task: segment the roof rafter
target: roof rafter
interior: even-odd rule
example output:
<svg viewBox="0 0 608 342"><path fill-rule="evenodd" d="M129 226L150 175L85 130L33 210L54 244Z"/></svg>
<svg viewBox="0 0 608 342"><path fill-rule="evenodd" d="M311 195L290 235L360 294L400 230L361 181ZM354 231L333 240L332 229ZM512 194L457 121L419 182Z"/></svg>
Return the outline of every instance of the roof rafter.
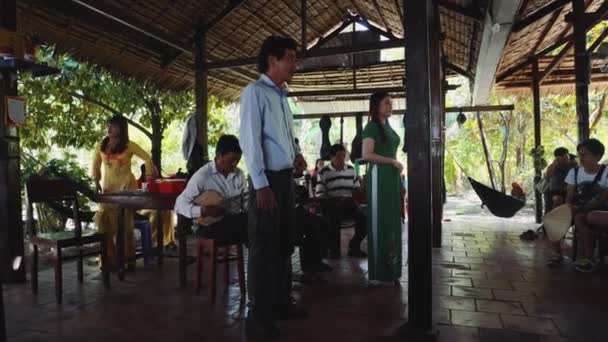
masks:
<svg viewBox="0 0 608 342"><path fill-rule="evenodd" d="M246 0L230 0L230 4L224 8L224 10L210 21L206 23L195 29L195 33L191 39L189 40L192 45L196 36L196 33L202 30L206 31L210 31L224 19L245 3ZM167 54L163 60L161 64L161 69L164 69L173 64L182 54L182 52L178 53L172 54Z"/></svg>
<svg viewBox="0 0 608 342"><path fill-rule="evenodd" d="M316 49L320 47L341 33L341 31L345 29L347 27L352 24L356 17L351 15L347 15L343 21L341 25L338 26L334 29L329 32L324 36L323 37L319 37L317 42L312 46L308 49L311 50Z"/></svg>
<svg viewBox="0 0 608 342"><path fill-rule="evenodd" d="M404 47L406 42L402 39L392 40L381 41L369 44L352 45L354 46L311 49L307 50L305 54L298 53L298 58L318 57L352 53L365 52L393 48ZM257 61L257 57L248 57L239 59L208 63L207 68L212 69L216 69L247 65L255 64Z"/></svg>
<svg viewBox="0 0 608 342"><path fill-rule="evenodd" d="M562 9L560 9L555 11L552 15L551 19L546 23L544 28L539 38L531 50L532 54L536 53L538 49L543 42L547 35L549 34L555 23L559 17L562 11Z"/></svg>
<svg viewBox="0 0 608 342"><path fill-rule="evenodd" d="M373 0L374 7L378 13L378 14L384 25L387 32L390 33L392 32L381 10L381 8L377 0Z"/></svg>
<svg viewBox="0 0 608 342"><path fill-rule="evenodd" d="M571 40L565 45L557 56L552 60L544 71L543 71L539 77L539 82L541 85L546 78L546 77L552 73L555 68L559 65L570 51L572 48L574 44L575 43Z"/></svg>
<svg viewBox="0 0 608 342"><path fill-rule="evenodd" d="M527 57L527 58L516 65L508 69L496 77L496 82L498 83L503 81L510 76L531 64L534 58L539 58L544 56L550 52L572 40L574 34L570 34L560 39L559 39L553 44L547 47L535 54ZM595 26L607 16L608 5L608 1L605 1L592 18L588 23L587 30L591 29ZM571 29L569 25L563 32L562 34L567 32ZM592 0L586 2L588 7L592 1Z"/></svg>
<svg viewBox="0 0 608 342"><path fill-rule="evenodd" d="M528 26L534 23L548 15L558 10L561 10L565 5L570 3L572 0L553 0L553 1L540 8L524 18L517 21L513 24L512 28L512 32L518 32L524 29Z"/></svg>
<svg viewBox="0 0 608 342"><path fill-rule="evenodd" d="M439 6L445 9L450 11L461 15L470 19L480 22L482 22L484 18L484 14L480 12L478 8L470 7L464 7L458 4L452 2L448 0L439 0Z"/></svg>

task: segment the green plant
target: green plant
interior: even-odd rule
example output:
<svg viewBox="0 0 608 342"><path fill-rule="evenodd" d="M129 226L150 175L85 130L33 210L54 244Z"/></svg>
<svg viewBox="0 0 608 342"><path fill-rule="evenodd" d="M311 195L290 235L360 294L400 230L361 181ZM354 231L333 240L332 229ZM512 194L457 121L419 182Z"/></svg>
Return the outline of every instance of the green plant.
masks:
<svg viewBox="0 0 608 342"><path fill-rule="evenodd" d="M545 154L544 148L541 144L536 148L532 148L529 153L529 154L533 159L535 168L537 167L541 170L545 169L546 168L548 164L545 158L544 157L544 152Z"/></svg>

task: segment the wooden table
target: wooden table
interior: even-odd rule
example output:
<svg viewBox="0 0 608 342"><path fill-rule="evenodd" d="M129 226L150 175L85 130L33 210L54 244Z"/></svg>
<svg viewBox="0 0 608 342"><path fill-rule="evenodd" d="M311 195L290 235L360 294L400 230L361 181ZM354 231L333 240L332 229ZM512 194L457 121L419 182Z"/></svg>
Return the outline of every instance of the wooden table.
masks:
<svg viewBox="0 0 608 342"><path fill-rule="evenodd" d="M158 266L161 267L163 263L164 236L163 229L162 210L173 210L178 194L165 194L140 191L127 191L98 195L96 199L98 203L116 204L119 208L119 215L117 236L116 240L117 250L118 274L119 280L124 280L125 244L124 237L125 239L124 214L127 209L132 210L150 209L157 210L156 230L157 232L157 246L153 252L157 257Z"/></svg>

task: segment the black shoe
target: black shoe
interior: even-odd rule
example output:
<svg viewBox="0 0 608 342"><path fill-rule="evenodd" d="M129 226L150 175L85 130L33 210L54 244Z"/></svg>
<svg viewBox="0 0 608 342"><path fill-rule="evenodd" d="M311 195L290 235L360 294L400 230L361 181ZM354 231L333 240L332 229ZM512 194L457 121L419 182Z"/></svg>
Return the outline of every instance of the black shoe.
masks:
<svg viewBox="0 0 608 342"><path fill-rule="evenodd" d="M361 258L365 258L368 256L367 253L366 253L358 248L349 248L348 254L346 254L350 257Z"/></svg>
<svg viewBox="0 0 608 342"><path fill-rule="evenodd" d="M258 337L268 339L277 339L280 335L280 331L278 327L271 322L266 322L256 319L252 317L247 317L245 324L245 330L247 337L252 338Z"/></svg>
<svg viewBox="0 0 608 342"><path fill-rule="evenodd" d="M319 272L330 272L334 269L332 267L325 263L321 262L317 267L316 271Z"/></svg>
<svg viewBox="0 0 608 342"><path fill-rule="evenodd" d="M275 317L276 321L277 320L303 319L309 316L309 314L307 310L294 304L289 304L282 309L276 312Z"/></svg>

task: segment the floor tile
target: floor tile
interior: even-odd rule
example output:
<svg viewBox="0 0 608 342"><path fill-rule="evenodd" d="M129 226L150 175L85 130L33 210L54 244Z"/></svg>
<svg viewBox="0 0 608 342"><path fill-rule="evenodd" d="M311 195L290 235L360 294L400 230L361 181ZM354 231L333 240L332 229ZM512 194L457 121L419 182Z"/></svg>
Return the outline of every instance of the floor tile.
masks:
<svg viewBox="0 0 608 342"><path fill-rule="evenodd" d="M496 328L502 328L502 324L500 318L498 314L456 310L451 310L451 319L453 324L458 325L469 326L473 327Z"/></svg>
<svg viewBox="0 0 608 342"><path fill-rule="evenodd" d="M472 298L487 299L493 299L492 291L489 289L466 287L452 286L452 295L455 296Z"/></svg>
<svg viewBox="0 0 608 342"><path fill-rule="evenodd" d="M521 304L517 302L496 301L486 300L476 300L477 311L484 312L489 312L505 314L517 314L524 315L525 313L523 309Z"/></svg>
<svg viewBox="0 0 608 342"><path fill-rule="evenodd" d="M501 317L504 324L505 328L513 330L526 332L533 333L541 335L556 335L560 333L551 319L516 315L512 315L502 314Z"/></svg>

